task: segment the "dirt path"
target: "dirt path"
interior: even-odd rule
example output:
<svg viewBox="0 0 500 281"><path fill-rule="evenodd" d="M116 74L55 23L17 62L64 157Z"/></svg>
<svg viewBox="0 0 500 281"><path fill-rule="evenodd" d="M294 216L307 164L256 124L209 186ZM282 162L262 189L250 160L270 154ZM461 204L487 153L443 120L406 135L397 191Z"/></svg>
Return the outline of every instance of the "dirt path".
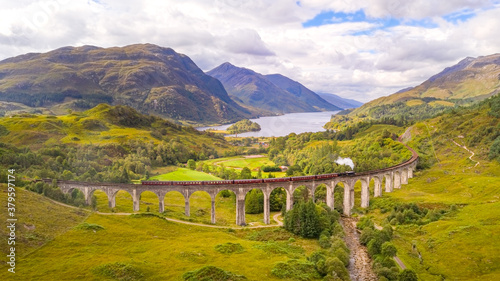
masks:
<svg viewBox="0 0 500 281"><path fill-rule="evenodd" d="M371 265L371 260L368 254L366 249L360 244L359 239L359 234L357 233L356 224L357 220L353 218L345 217L341 217L341 223L344 229L346 235L345 240L347 245L351 252L350 255L350 263L348 267L350 277L352 281L367 281L378 280L377 276L373 271Z"/></svg>
<svg viewBox="0 0 500 281"><path fill-rule="evenodd" d="M170 218L164 218L165 220L178 223L197 226L213 228L220 228L225 229L229 228L236 229L250 229L259 228L280 227L284 223L277 218L282 214L278 213L273 216L273 220L278 223L275 225L268 225L248 226L242 227L240 226L236 227L224 226L210 225L206 224L189 222L181 220ZM94 211L94 213L101 215L107 215L111 216L115 215L120 216L126 216L136 214L141 214L139 213L110 213L100 212ZM75 209L79 209L83 210L87 212L93 212L86 209L79 208L71 205L66 204L47 198L49 200L56 204Z"/></svg>
<svg viewBox="0 0 500 281"><path fill-rule="evenodd" d="M465 145L461 145L455 141L453 139L452 141L453 143L458 146L464 149L470 153L471 153L471 156L469 158L471 161L476 162L476 163L473 168L477 167L480 163L479 161L476 161L471 158L476 154L474 152L468 149Z"/></svg>
<svg viewBox="0 0 500 281"><path fill-rule="evenodd" d="M399 266L400 268L404 270L405 268L406 270L406 267L404 263L398 258L400 257L395 256L393 257L395 261Z"/></svg>
<svg viewBox="0 0 500 281"><path fill-rule="evenodd" d="M397 255L393 257L394 261L398 264L400 268L404 270L405 268L406 270L406 266L405 265L400 258ZM378 230L382 230L383 228L383 227L376 224L374 224L374 227Z"/></svg>

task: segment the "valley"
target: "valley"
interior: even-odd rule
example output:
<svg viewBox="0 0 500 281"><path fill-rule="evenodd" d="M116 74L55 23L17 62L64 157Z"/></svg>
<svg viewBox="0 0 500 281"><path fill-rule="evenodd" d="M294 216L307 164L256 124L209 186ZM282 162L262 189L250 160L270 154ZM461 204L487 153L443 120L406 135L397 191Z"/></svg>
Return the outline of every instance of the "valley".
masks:
<svg viewBox="0 0 500 281"><path fill-rule="evenodd" d="M338 106L327 102L328 94L316 94L303 85L280 74L265 75L226 62L206 74L185 55L148 43L115 48L67 47L44 53L15 57L0 62L0 131L0 167L15 170L18 212L17 253L19 271L12 280L359 280L497 280L500 276L500 244L493 237L499 232L500 156L500 97L498 93L498 55L468 58L434 76L418 86L361 105L345 98ZM212 125L240 121L230 137L221 134L229 125L204 132L187 125ZM7 178L5 173L0 174L0 200L7 201ZM160 192L156 185L143 192L143 182L168 182ZM2 252L7 252L8 229L3 228ZM87 185L80 188L68 188L68 184ZM0 218L6 221L8 215L2 212Z"/></svg>

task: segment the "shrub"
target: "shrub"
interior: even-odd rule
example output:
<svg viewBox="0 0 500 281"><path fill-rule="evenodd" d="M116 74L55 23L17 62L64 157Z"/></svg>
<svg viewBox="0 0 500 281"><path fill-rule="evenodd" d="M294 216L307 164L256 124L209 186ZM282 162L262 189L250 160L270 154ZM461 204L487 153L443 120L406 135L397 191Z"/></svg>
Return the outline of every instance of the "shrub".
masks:
<svg viewBox="0 0 500 281"><path fill-rule="evenodd" d="M409 269L406 269L401 272L400 272L398 277L398 281L418 281L418 278L416 274L413 270Z"/></svg>
<svg viewBox="0 0 500 281"><path fill-rule="evenodd" d="M212 280L229 281L248 280L245 276L235 274L224 270L214 266L205 266L196 270L187 272L182 275L182 278L187 281L205 281Z"/></svg>
<svg viewBox="0 0 500 281"><path fill-rule="evenodd" d="M328 236L325 235L321 235L318 242L321 248L327 249L331 247L331 242Z"/></svg>
<svg viewBox="0 0 500 281"><path fill-rule="evenodd" d="M315 265L311 262L292 259L285 262L280 262L275 265L271 271L272 274L277 277L283 279L288 278L288 279L304 281L318 279L321 277L317 271Z"/></svg>
<svg viewBox="0 0 500 281"><path fill-rule="evenodd" d="M117 263L104 264L94 268L93 269L94 274L99 275L117 280L125 281L142 280L143 278L143 273L132 265L124 263L116 262Z"/></svg>
<svg viewBox="0 0 500 281"><path fill-rule="evenodd" d="M376 274L379 276L384 277L389 280L397 280L399 270L395 267L390 268L384 267L382 267L376 270Z"/></svg>
<svg viewBox="0 0 500 281"><path fill-rule="evenodd" d="M397 251L396 247L390 242L386 242L382 244L381 249L381 253L386 257L392 257L396 255Z"/></svg>
<svg viewBox="0 0 500 281"><path fill-rule="evenodd" d="M341 278L343 280L350 280L349 278L349 274L342 261L341 261L336 257L332 257L334 258L328 258L325 263L328 272L335 272L337 276Z"/></svg>
<svg viewBox="0 0 500 281"><path fill-rule="evenodd" d="M346 268L349 264L349 253L347 252L342 248L337 248L334 253L335 257L337 257L344 265Z"/></svg>
<svg viewBox="0 0 500 281"><path fill-rule="evenodd" d="M104 227L101 226L96 224L92 224L85 222L84 222L75 227L76 229L85 230L91 230L95 231L104 230Z"/></svg>
<svg viewBox="0 0 500 281"><path fill-rule="evenodd" d="M242 245L238 243L233 243L227 242L229 243L220 244L215 246L215 250L220 253L228 254L237 253L241 253L245 251Z"/></svg>

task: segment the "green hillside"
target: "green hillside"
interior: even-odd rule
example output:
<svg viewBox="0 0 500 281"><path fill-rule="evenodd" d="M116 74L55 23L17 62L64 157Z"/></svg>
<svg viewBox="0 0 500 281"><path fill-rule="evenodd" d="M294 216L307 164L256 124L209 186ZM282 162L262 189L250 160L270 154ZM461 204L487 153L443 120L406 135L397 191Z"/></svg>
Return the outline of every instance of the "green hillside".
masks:
<svg viewBox="0 0 500 281"><path fill-rule="evenodd" d="M5 272L2 280L164 280L183 280L182 276L185 272L197 269L207 265L212 265L233 273L246 276L250 280L281 280L271 274L272 268L278 263L294 257L305 261L305 256L320 248L316 240L303 239L283 230L250 230L232 231L172 223L158 217L145 215L128 216L91 214L87 211L58 205L40 195L17 188L17 198L19 202L17 213L18 221L16 248L17 259L16 274L8 275L5 263L0 264L0 269ZM228 243L239 244L243 250L233 253L216 250ZM6 228L2 228L2 252L6 253L7 237ZM0 200L6 201L6 185L1 185ZM0 219L6 221L6 212L0 212Z"/></svg>
<svg viewBox="0 0 500 281"><path fill-rule="evenodd" d="M200 132L191 127L184 127L156 117L141 114L131 107L101 104L87 111L60 116L23 114L0 118L0 166L14 168L27 177L54 178L72 180L107 182L128 182L148 177L158 167L186 163L189 159L202 160L219 157L219 154L224 155L232 147L222 138L210 133Z"/></svg>
<svg viewBox="0 0 500 281"><path fill-rule="evenodd" d="M393 208L404 203L415 203L419 206L444 213L441 219L425 224L390 222L395 228L395 243L398 250L398 255L408 267L417 271L420 280L498 280L500 276L500 241L493 238L500 230L499 218L500 210L500 162L498 156L490 151L495 151L495 143L500 143L500 96L497 96L472 107L459 109L432 119L417 123L408 129L404 136L407 143L418 151L421 157L419 166L426 169L417 172L414 177L403 188L392 193L384 193L383 198L371 199L371 207L368 216L374 216L378 224L383 225L389 222L384 219L394 213ZM404 222L410 215L405 212L400 219ZM464 145L475 154L470 160L471 153L464 149Z"/></svg>
<svg viewBox="0 0 500 281"><path fill-rule="evenodd" d="M249 112L232 101L219 81L205 74L190 58L171 49L149 44L136 44L123 47L101 48L92 46L72 47L64 47L45 53L30 53L0 61L0 104L7 102L20 103L33 109L27 112L44 109L60 115L65 109L82 110L88 109L100 103L129 105L144 113L153 114L188 124L207 124L232 122L250 116ZM17 109L0 105L0 114Z"/></svg>
<svg viewBox="0 0 500 281"><path fill-rule="evenodd" d="M406 89L388 96L378 98L365 104L358 108L345 112L348 115L336 116L325 127L331 129L338 129L347 123L352 124L360 121L385 119L385 122L397 123L401 125L405 125L415 121L427 119L450 108L467 105L487 98L500 92L500 54L474 58L467 58L435 75L416 87Z"/></svg>

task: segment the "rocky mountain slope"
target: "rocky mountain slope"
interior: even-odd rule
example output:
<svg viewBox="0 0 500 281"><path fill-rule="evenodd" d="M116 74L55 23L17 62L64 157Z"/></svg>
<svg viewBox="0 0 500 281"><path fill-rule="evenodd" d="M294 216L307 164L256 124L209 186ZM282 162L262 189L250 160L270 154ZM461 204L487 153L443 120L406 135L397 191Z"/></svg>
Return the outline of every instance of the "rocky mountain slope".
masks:
<svg viewBox="0 0 500 281"><path fill-rule="evenodd" d="M270 75L264 75L267 79L280 88L287 91L292 94L298 99L322 111L331 111L340 110L341 108L325 100L314 92L304 86L300 83L291 79L280 74L272 74Z"/></svg>
<svg viewBox="0 0 500 281"><path fill-rule="evenodd" d="M99 103L122 104L131 106L142 112L146 112L175 120L179 120L194 124L223 123L250 117L250 112L237 104L229 97L222 84L216 79L205 74L190 58L171 49L149 44L137 44L123 47L101 48L92 46L74 47L65 47L46 53L31 53L7 59L0 62L0 101L19 103L33 107L63 108L88 109Z"/></svg>
<svg viewBox="0 0 500 281"><path fill-rule="evenodd" d="M338 108L328 103L313 93L309 93L309 90L305 91L303 86L283 76L275 76L271 79L267 76L258 73L250 69L237 67L229 63L225 63L206 73L220 80L231 97L237 102L242 105L263 109L276 113L307 112L330 110L338 110ZM270 80L281 81L282 89ZM294 93L287 90L291 88Z"/></svg>

